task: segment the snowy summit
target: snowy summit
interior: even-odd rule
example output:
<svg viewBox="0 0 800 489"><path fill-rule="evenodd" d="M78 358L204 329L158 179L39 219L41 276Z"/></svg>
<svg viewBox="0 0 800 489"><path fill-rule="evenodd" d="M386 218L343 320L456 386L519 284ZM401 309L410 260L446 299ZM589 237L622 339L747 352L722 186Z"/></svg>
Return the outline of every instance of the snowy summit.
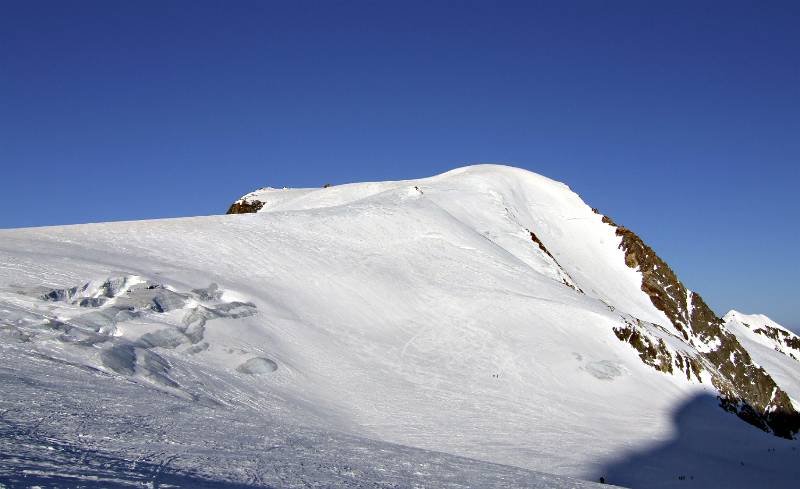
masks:
<svg viewBox="0 0 800 489"><path fill-rule="evenodd" d="M351 184L309 189L259 189L231 204L229 215L0 231L0 411L2 415L0 483L105 487L166 483L182 487L592 487L601 481L629 487L792 487L800 475L797 436L800 426L800 338L766 317L730 312L721 319L634 233L589 206L564 184L518 168L478 164L420 180Z"/></svg>

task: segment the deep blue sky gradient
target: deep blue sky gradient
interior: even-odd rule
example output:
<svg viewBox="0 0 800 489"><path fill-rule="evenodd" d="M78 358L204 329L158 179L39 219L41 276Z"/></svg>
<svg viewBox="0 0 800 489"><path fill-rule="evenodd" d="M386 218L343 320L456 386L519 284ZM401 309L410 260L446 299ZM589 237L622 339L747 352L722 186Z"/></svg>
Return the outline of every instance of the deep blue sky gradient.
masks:
<svg viewBox="0 0 800 489"><path fill-rule="evenodd" d="M259 186L318 186L327 183L423 177L475 162L505 162L569 183L586 201L637 232L669 262L687 285L701 292L720 315L730 308L766 313L790 327L800 328L797 308L800 129L800 2L442 2L230 1L0 2L0 228L222 213L236 197Z"/></svg>

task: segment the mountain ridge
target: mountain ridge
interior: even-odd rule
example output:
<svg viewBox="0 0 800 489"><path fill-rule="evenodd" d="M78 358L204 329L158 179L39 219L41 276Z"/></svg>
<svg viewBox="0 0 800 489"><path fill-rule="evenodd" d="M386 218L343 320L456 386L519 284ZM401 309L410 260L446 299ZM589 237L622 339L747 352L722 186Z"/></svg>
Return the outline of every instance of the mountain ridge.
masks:
<svg viewBox="0 0 800 489"><path fill-rule="evenodd" d="M688 474L705 487L747 487L754 474L771 474L788 488L796 474L790 461L797 442L781 437L781 419L757 407L750 425L719 408L719 397L756 403L765 388L753 393L737 385L740 373L720 365L762 368L792 402L800 397L795 359L774 349L772 338L729 320L706 332L709 319L693 293L674 293L664 268L657 269L648 288L668 306L661 311L644 288L642 268L651 252L629 253L615 227L561 183L523 170L491 165L459 169L427 179L342 185L318 189L263 189L247 195L264 200L259 213L0 231L0 354L6 367L0 407L29 432L98 450L114 450L114 459L133 461L146 453L178 470L202 470L218 481L258 480L282 487L312 475L279 449L255 454L236 440L264 447L314 444L331 431L355 437L341 451L368 451L367 439L529 470L640 487L669 487L676 474ZM684 406L690 406L692 434L701 429L707 444L692 448L679 443L667 458L629 465L619 459L686 432ZM357 485L382 484L381 475L326 443L319 467L339 467L345 458L352 470L315 472L317 480L340 481L352 471ZM228 431L226 422L245 430L279 431L278 426L305 426L317 433L311 438L282 434L260 441ZM415 465L399 470L407 484L445 485L441 475ZM15 393L32 393L46 385L64 416L52 418L47 407ZM70 402L59 386L87 382L85 375L96 376L95 392L82 390L82 403ZM722 347L734 353L734 338L752 359L740 364L713 356ZM159 398L168 408L157 430L146 422L158 409ZM215 462L201 456L204 444L219 446ZM256 475L246 480L235 468L241 463ZM88 404L114 414L108 418L91 413ZM119 442L102 441L103 433L119 433ZM114 419L122 419L136 429L121 431ZM144 396L150 409L124 396ZM672 323L668 311L685 322Z"/></svg>
<svg viewBox="0 0 800 489"><path fill-rule="evenodd" d="M717 341L721 344L690 358L677 351L670 353L662 338L655 337L639 325L639 319L613 330L619 339L632 345L639 353L644 363L660 371L672 374L674 368L685 372L687 379L703 382L700 373L704 367L712 372L711 382L718 391L721 407L736 414L749 423L782 437L791 438L800 430L800 416L787 395L777 385L763 368L753 364L748 354L735 337L724 330L724 321L710 309L700 295L684 286L669 266L633 231L617 224L612 218L601 214L596 208L590 208L622 238L619 246L625 253L625 264L642 275L642 289L656 308L666 316L668 323L659 326L670 326L691 346ZM228 213L270 212L269 201L274 193L287 191L265 188L247 194L232 204ZM492 171L515 172L526 171L502 165L473 165L455 169L429 179L393 182L398 185L413 185L419 191L418 183L465 173ZM535 244L564 271L534 230L526 229ZM565 271L564 284L582 292ZM319 193L320 189L298 189L293 192ZM570 191L565 184L536 175ZM738 364L729 360L734 356L740 359ZM287 204L280 201L278 208Z"/></svg>

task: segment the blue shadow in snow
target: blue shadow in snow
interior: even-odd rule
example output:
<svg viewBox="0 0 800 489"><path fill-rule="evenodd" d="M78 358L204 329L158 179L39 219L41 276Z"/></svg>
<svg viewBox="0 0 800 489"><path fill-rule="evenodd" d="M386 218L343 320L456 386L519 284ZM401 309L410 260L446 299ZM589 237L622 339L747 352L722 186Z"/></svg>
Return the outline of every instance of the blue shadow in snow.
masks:
<svg viewBox="0 0 800 489"><path fill-rule="evenodd" d="M795 488L800 480L800 443L796 440L787 440L762 431L721 408L718 398L704 394L692 398L676 409L673 418L675 434L671 440L657 443L640 451L629 453L607 463L601 473L608 483L634 488L701 488L706 489L763 488Z"/></svg>

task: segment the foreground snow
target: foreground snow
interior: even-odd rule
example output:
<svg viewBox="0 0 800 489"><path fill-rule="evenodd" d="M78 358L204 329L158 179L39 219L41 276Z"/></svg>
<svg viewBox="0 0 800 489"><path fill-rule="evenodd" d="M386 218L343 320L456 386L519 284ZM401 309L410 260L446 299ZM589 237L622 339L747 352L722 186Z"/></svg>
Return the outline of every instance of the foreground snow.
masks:
<svg viewBox="0 0 800 489"><path fill-rule="evenodd" d="M13 487L43 486L74 487L274 487L278 488L313 487L408 487L589 488L594 484L512 467L496 465L446 454L405 447L308 426L292 425L289 416L243 404L221 407L165 395L137 383L122 382L107 374L37 356L6 356L9 350L3 349L2 368L3 394L3 422L0 428L0 482Z"/></svg>
<svg viewBox="0 0 800 489"><path fill-rule="evenodd" d="M531 173L505 167L478 165L424 180L345 185L323 189L261 190L246 197L265 202L261 212L254 214L0 231L0 407L4 423L0 476L126 483L153 481L190 487L225 483L282 487L586 487L571 477L642 487L752 487L766 483L789 488L799 475L797 443L764 433L717 408L710 385L658 372L641 362L635 350L615 336L613 329L633 317L659 326L669 340L673 327L641 290L641 274L627 266L614 230L564 185ZM750 352L775 378L796 403L800 392L796 363L772 363ZM546 238L546 251L531 240L533 231Z"/></svg>

